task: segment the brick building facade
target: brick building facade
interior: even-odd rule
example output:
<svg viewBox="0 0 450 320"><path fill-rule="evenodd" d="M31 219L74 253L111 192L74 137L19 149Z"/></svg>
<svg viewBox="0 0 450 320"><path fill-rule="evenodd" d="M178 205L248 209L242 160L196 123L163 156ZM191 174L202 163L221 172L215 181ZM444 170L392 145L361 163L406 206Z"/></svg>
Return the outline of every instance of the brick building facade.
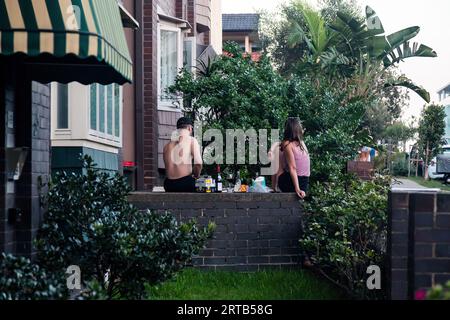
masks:
<svg viewBox="0 0 450 320"><path fill-rule="evenodd" d="M33 242L42 219L44 210L40 202L40 192L46 193L40 186L48 181L50 174L51 150L50 146L51 100L51 82L69 83L74 81L87 85L95 83L122 85L131 81L133 68L125 39L120 8L116 0L102 0L101 6L98 2L84 2L76 8L69 2L52 3L45 1L9 1L0 6L0 182L0 252L16 254L30 257L34 256ZM65 24L68 20L76 22L73 24Z"/></svg>
<svg viewBox="0 0 450 320"><path fill-rule="evenodd" d="M160 185L164 172L164 165L162 159L162 148L170 140L170 134L175 128L176 122L182 114L182 110L177 106L175 99L164 98L164 89L173 82L174 77L183 66L195 64L195 60L209 50L214 50L217 55L221 52L221 29L216 28L221 25L220 0L136 0L134 15L141 25L140 30L136 33L135 53L136 75L135 112L134 117L124 114L124 136L134 133L134 139L130 138L124 146L125 161L136 163L137 169L135 175L136 183L135 187L139 190L151 190L155 186ZM177 49L173 52L173 56L168 55L167 50L173 50L169 42L172 35L177 37L176 43ZM177 60L174 65L167 66L163 63L173 63L172 59ZM163 78L169 79L164 82ZM134 153L129 151L133 149Z"/></svg>

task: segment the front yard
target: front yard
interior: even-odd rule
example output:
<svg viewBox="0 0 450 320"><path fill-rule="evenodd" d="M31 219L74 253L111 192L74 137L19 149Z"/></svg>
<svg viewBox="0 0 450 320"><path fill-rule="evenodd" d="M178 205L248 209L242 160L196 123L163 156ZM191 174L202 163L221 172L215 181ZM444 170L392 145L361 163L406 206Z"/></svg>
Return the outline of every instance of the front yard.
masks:
<svg viewBox="0 0 450 320"><path fill-rule="evenodd" d="M334 287L324 280L317 277L309 271L305 270L291 271L269 271L249 273L201 271L194 269L187 269L178 275L176 279L155 287L148 287L149 299L156 300L335 300L344 298L342 294Z"/></svg>

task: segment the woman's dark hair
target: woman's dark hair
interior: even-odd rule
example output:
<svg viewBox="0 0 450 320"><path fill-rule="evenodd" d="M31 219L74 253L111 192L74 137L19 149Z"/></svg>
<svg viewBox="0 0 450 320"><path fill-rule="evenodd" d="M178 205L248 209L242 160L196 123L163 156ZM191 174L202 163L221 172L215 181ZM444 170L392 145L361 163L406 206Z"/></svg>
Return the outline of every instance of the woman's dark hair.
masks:
<svg viewBox="0 0 450 320"><path fill-rule="evenodd" d="M289 118L288 118L285 124L283 143L281 144L281 148L282 152L285 146L286 147L288 143L294 142L298 142L299 146L302 151L305 151L303 140L304 136L303 137L304 130L300 120L298 117L291 117Z"/></svg>

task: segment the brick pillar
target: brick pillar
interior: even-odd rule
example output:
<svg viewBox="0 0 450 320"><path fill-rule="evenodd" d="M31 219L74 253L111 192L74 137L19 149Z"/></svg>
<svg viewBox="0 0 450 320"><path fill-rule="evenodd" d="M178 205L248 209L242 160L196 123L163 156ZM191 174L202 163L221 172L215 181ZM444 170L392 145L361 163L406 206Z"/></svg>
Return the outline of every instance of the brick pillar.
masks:
<svg viewBox="0 0 450 320"><path fill-rule="evenodd" d="M191 24L192 28L191 33L188 35L189 37L196 36L196 1L194 0L187 0L187 19L190 24Z"/></svg>
<svg viewBox="0 0 450 320"><path fill-rule="evenodd" d="M409 208L409 193L391 193L389 196L390 209L389 216L388 243L387 254L388 252L389 273L388 277L389 291L390 298L394 300L408 300L408 294L409 246L408 238L409 234L410 211Z"/></svg>
<svg viewBox="0 0 450 320"><path fill-rule="evenodd" d="M151 190L156 183L158 175L157 166L157 126L158 122L157 113L157 30L157 1L143 0L142 7L136 9L142 20L141 29L137 37L137 54L138 60L135 67L140 68L136 81L138 83L142 81L142 90L137 89L141 96L137 100L137 126L141 126L137 130L136 148L141 150L137 152L138 172L138 189L143 190Z"/></svg>
<svg viewBox="0 0 450 320"><path fill-rule="evenodd" d="M390 196L390 208L388 242L390 296L394 300L414 299L417 290L425 290L434 285L443 284L450 279L450 194L446 193L425 192L413 193L392 192Z"/></svg>

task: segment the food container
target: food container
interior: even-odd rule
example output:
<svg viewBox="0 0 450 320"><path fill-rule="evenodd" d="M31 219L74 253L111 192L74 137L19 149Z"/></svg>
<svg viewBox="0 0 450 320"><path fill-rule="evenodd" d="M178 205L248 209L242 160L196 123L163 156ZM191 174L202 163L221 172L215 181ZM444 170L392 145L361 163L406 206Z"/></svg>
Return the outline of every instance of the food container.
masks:
<svg viewBox="0 0 450 320"><path fill-rule="evenodd" d="M196 185L195 183L196 191L198 192L205 193L213 192L213 190L215 187L215 183L214 179L210 176L203 176L196 180Z"/></svg>

